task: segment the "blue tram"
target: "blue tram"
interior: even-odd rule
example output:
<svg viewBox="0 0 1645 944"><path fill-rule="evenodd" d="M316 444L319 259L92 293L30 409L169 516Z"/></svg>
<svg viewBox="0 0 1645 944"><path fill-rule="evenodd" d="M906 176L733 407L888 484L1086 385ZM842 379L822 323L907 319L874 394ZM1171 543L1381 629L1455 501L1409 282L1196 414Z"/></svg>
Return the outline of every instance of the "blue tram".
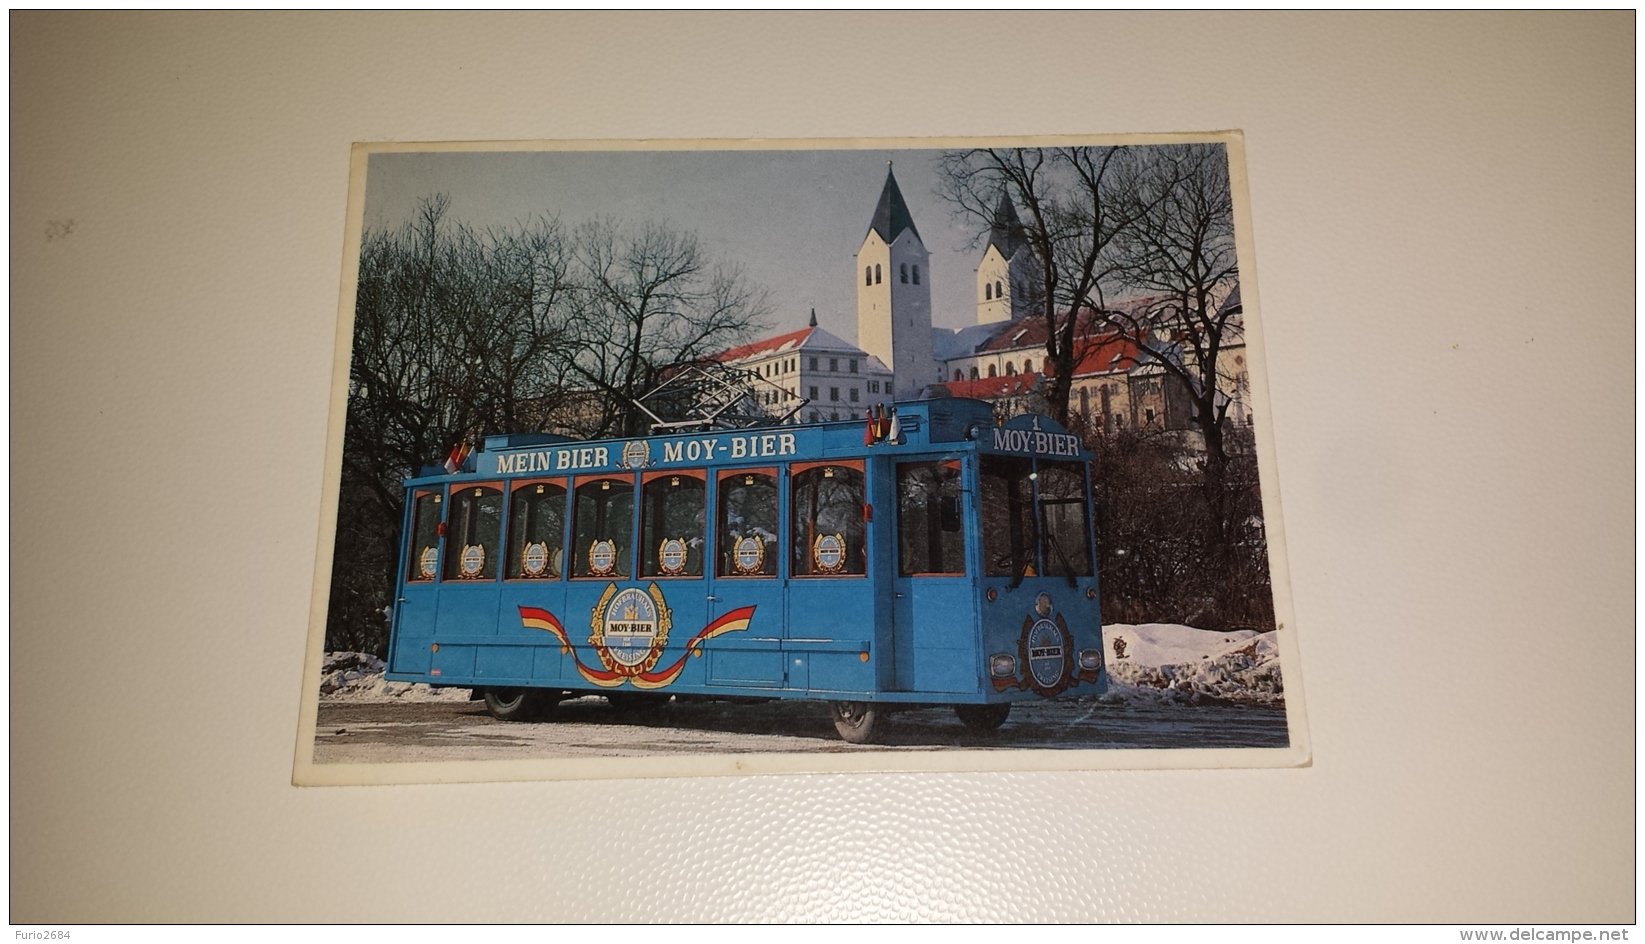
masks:
<svg viewBox="0 0 1645 944"><path fill-rule="evenodd" d="M391 633L388 679L471 688L498 719L541 720L564 698L598 692L623 709L681 698L801 698L827 701L841 737L856 744L872 740L878 719L899 708L952 704L961 721L977 731L997 728L1017 701L1106 691L1087 460L1079 440L1045 417L1025 414L996 427L989 404L963 398L898 403L894 428L872 421L682 433L593 443L544 434L491 436L452 473L432 467L406 483L404 538Z"/></svg>

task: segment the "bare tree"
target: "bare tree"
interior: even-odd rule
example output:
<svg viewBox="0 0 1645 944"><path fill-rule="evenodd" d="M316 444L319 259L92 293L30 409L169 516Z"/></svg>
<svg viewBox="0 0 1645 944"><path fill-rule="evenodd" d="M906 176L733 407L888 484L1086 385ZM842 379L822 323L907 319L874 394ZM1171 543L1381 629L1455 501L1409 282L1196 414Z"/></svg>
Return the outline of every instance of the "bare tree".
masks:
<svg viewBox="0 0 1645 944"><path fill-rule="evenodd" d="M403 510L401 482L424 466L437 463L455 443L483 434L558 429L594 436L642 431L632 401L672 367L702 359L758 331L766 309L765 296L731 268L711 264L692 237L653 224L630 229L608 222L569 228L546 217L482 231L447 220L448 199L437 195L422 202L413 221L396 230L367 232L362 239L327 645L381 652L387 637L385 610L394 581Z"/></svg>
<svg viewBox="0 0 1645 944"><path fill-rule="evenodd" d="M1012 283L1013 298L1022 298L1045 327L1048 370L1044 396L1051 416L1067 426L1072 378L1092 339L1090 312L1102 310L1116 270L1110 247L1147 207L1135 190L1140 160L1136 149L1119 147L979 149L948 153L939 158L945 198L958 214L978 221L984 234L994 225L1001 194L1021 208L1023 233L1033 254L1035 278Z"/></svg>
<svg viewBox="0 0 1645 944"><path fill-rule="evenodd" d="M699 361L737 344L764 328L769 306L765 292L749 284L736 267L710 262L694 237L652 223L629 228L608 220L578 226L575 236L578 287L573 325L581 344L570 366L587 384L604 392L595 421L585 425L586 435L631 435L647 432L647 417L633 405L635 399L655 386L669 370Z"/></svg>
<svg viewBox="0 0 1645 944"><path fill-rule="evenodd" d="M705 359L763 329L770 308L763 289L753 288L735 266L711 263L694 236L651 223L627 228L610 220L597 220L576 229L576 315L571 323L580 345L569 366L584 384L603 392L596 416L581 429L588 437L646 433L646 418L632 403L674 368Z"/></svg>
<svg viewBox="0 0 1645 944"><path fill-rule="evenodd" d="M1012 287L1033 303L1033 316L1045 322L1050 377L1045 390L1049 413L1067 426L1074 369L1098 335L1122 335L1162 372L1172 388L1189 400L1188 416L1205 450L1193 482L1199 494L1195 513L1179 502L1158 505L1173 512L1168 532L1179 535L1188 520L1196 523L1194 563L1219 576L1209 584L1220 597L1209 604L1218 613L1255 612L1247 598L1234 599L1241 581L1267 583L1267 563L1254 470L1232 461L1227 445L1227 413L1235 378L1221 375L1224 350L1243 341L1238 306L1227 303L1239 285L1226 148L1218 143L1115 148L989 149L947 153L941 160L946 197L959 213L982 222L981 233L994 223L996 201L1002 192L1021 209L1024 234L1035 256L1038 284ZM1145 571L1139 558L1109 562L1128 578L1128 593L1145 587L1184 586L1162 562L1191 558L1164 553L1163 545L1152 548L1146 560L1157 566ZM1122 504L1150 501L1148 492L1126 498L1108 497ZM1139 599L1159 601L1160 593L1146 592ZM1179 479L1172 487L1179 493L1189 482Z"/></svg>
<svg viewBox="0 0 1645 944"><path fill-rule="evenodd" d="M1115 272L1122 286L1147 298L1147 303L1103 312L1104 319L1150 355L1189 398L1191 421L1202 436L1204 448L1204 489L1210 517L1212 547L1230 549L1235 542L1236 514L1230 484L1229 459L1225 431L1233 378L1222 374L1222 353L1228 345L1243 341L1239 308L1226 303L1239 283L1226 149L1221 144L1189 144L1152 147L1131 196L1139 210L1132 224L1120 234L1114 245Z"/></svg>

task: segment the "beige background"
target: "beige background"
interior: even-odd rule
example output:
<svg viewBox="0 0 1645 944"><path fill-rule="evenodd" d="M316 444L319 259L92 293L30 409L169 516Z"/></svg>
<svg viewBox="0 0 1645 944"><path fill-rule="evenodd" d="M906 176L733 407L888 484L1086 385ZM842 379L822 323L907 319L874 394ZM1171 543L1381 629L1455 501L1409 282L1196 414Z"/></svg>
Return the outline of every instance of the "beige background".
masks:
<svg viewBox="0 0 1645 944"><path fill-rule="evenodd" d="M12 351L11 918L15 921L935 918L939 919L1597 921L1634 920L1633 354L1633 15L841 15L204 16L12 14ZM946 135L1201 130L1245 130L1260 292L1314 766L1279 770L857 775L336 788L290 787L323 463L350 143L358 140Z"/></svg>

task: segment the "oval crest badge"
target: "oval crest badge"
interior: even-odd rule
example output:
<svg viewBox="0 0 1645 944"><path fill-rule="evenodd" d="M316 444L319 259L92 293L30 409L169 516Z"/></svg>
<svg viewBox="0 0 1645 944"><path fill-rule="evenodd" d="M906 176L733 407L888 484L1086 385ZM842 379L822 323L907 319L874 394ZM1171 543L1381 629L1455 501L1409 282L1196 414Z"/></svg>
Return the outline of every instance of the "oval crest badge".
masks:
<svg viewBox="0 0 1645 944"><path fill-rule="evenodd" d="M549 558L549 551L546 542L526 544L522 558L522 568L525 575L532 577L542 577L548 572Z"/></svg>
<svg viewBox="0 0 1645 944"><path fill-rule="evenodd" d="M739 539L734 548L734 568L737 573L743 575L756 575L762 571L765 552L765 542L758 536L748 535Z"/></svg>
<svg viewBox="0 0 1645 944"><path fill-rule="evenodd" d="M476 578L480 576L484 567L486 555L483 545L466 545L462 550L459 561L461 576L468 578Z"/></svg>
<svg viewBox="0 0 1645 944"><path fill-rule="evenodd" d="M1030 616L1025 619L1019 643L1020 660L1028 671L1021 684L1043 696L1054 696L1065 690L1072 682L1074 656L1072 636L1060 614L1050 619Z"/></svg>
<svg viewBox="0 0 1645 944"><path fill-rule="evenodd" d="M433 579L437 574L438 552L437 547L431 546L423 549L419 557L419 574L426 579Z"/></svg>
<svg viewBox="0 0 1645 944"><path fill-rule="evenodd" d="M836 574L843 571L846 563L846 545L842 534L825 534L817 536L813 543L812 556L814 565L819 573Z"/></svg>
<svg viewBox="0 0 1645 944"><path fill-rule="evenodd" d="M625 677L640 675L654 668L667 643L671 624L671 615L660 589L654 582L647 590L632 587L618 590L615 584L609 585L594 609L590 641L606 670Z"/></svg>
<svg viewBox="0 0 1645 944"><path fill-rule="evenodd" d="M625 444L621 454L623 467L630 469L639 469L651 464L649 442L644 440L637 440Z"/></svg>
<svg viewBox="0 0 1645 944"><path fill-rule="evenodd" d="M600 576L609 576L614 572L617 555L616 546L612 540L598 540L591 545L589 556L589 571L591 575Z"/></svg>
<svg viewBox="0 0 1645 944"><path fill-rule="evenodd" d="M678 576L687 572L688 546L685 540L680 538L670 538L663 541L659 550L659 566L662 573L671 576Z"/></svg>

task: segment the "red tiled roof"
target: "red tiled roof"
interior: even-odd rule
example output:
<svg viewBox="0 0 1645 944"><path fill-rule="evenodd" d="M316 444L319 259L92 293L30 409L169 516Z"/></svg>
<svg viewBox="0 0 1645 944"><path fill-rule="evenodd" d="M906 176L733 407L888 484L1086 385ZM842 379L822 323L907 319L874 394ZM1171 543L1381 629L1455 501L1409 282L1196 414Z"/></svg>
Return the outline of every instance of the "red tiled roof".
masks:
<svg viewBox="0 0 1645 944"><path fill-rule="evenodd" d="M726 363L735 362L780 349L786 346L799 346L816 328L808 327L796 331L733 348L715 355L714 359Z"/></svg>
<svg viewBox="0 0 1645 944"><path fill-rule="evenodd" d="M1043 347L1046 342L1047 332L1044 318L1037 315L1029 315L1001 325L999 329L989 340L978 346L977 353L990 353L1032 347ZM1093 309L1081 312L1076 334L1082 336L1109 334L1114 332ZM1114 311L1129 313L1138 312L1159 299L1151 296L1117 303L1109 307Z"/></svg>
<svg viewBox="0 0 1645 944"><path fill-rule="evenodd" d="M1109 334L1098 338L1089 339L1087 347L1075 349L1081 356L1073 371L1075 377L1119 370L1128 370L1141 362L1141 351L1132 339L1116 334Z"/></svg>
<svg viewBox="0 0 1645 944"><path fill-rule="evenodd" d="M1022 395L1033 392L1041 379L1041 375L1034 373L945 382L941 384L951 396L987 400Z"/></svg>

